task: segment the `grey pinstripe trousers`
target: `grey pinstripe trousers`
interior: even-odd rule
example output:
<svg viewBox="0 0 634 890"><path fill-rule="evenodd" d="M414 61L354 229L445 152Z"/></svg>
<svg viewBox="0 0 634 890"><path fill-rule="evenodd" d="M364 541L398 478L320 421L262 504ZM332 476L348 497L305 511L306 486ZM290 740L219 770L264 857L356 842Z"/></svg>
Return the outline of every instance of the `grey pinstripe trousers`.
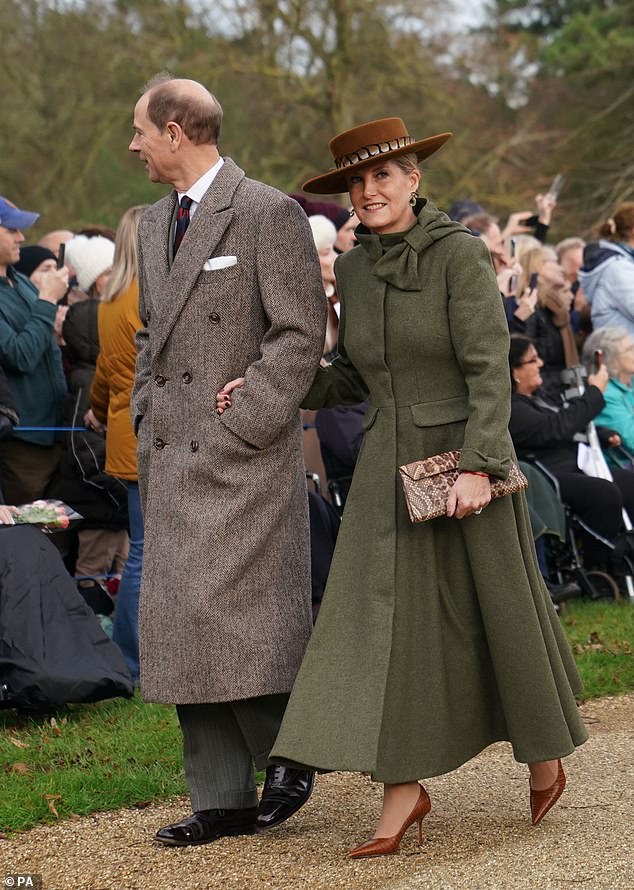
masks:
<svg viewBox="0 0 634 890"><path fill-rule="evenodd" d="M269 753L277 736L289 694L277 694L223 703L178 705L177 711L184 742L184 767L189 788L193 812L209 809L238 809L257 806L258 801L253 767L262 771L267 765Z"/></svg>

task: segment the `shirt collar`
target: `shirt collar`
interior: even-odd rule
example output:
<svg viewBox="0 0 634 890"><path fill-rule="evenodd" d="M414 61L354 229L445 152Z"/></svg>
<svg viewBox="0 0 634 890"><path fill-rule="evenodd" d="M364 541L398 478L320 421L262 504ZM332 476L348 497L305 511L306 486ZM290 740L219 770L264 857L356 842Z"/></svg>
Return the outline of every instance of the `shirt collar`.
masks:
<svg viewBox="0 0 634 890"><path fill-rule="evenodd" d="M218 161L208 170L186 191L177 193L179 202L184 195L189 196L195 204L199 204L207 190L208 190L225 160L221 156Z"/></svg>

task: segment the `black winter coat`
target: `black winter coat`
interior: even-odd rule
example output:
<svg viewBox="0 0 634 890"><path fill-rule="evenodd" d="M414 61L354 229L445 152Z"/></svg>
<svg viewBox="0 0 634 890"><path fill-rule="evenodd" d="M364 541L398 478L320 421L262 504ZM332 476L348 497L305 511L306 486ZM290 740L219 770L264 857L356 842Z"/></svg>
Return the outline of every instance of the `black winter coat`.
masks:
<svg viewBox="0 0 634 890"><path fill-rule="evenodd" d="M66 343L66 356L70 369L67 376L68 389L64 409L64 422L67 426L82 427L81 431L67 434L66 449L61 461L57 477L46 494L64 500L84 517L83 528L123 529L128 527L127 500L127 488L124 482L105 473L105 434L83 428L83 417L90 406L90 392L99 349L97 315L99 302L95 300L86 300L72 305L64 321L63 334Z"/></svg>
<svg viewBox="0 0 634 890"><path fill-rule="evenodd" d="M63 565L59 552L46 535L32 526L0 526L0 707L53 708L72 702L89 702L116 696L130 697L133 691L132 681L120 650L105 634L93 612L86 604Z"/></svg>
<svg viewBox="0 0 634 890"><path fill-rule="evenodd" d="M577 466L577 444L572 440L576 433L584 433L588 424L601 410L605 403L601 392L596 386L589 386L582 395L569 401L566 406L551 408L540 402L539 398L513 393L511 401L511 413L509 429L515 448L520 459L536 458L553 472L581 472Z"/></svg>

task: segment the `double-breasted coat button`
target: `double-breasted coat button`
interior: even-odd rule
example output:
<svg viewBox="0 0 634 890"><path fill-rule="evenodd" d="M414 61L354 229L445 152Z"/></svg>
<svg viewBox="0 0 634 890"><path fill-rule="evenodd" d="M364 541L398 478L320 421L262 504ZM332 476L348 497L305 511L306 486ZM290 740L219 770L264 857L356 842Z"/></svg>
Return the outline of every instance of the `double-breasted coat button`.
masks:
<svg viewBox="0 0 634 890"><path fill-rule="evenodd" d="M182 375L182 379L185 384L187 384L191 383L193 378L191 373L185 371Z"/></svg>
<svg viewBox="0 0 634 890"><path fill-rule="evenodd" d="M212 312L209 316L210 321L215 324L221 323L220 322L220 315L216 312Z"/></svg>
<svg viewBox="0 0 634 890"><path fill-rule="evenodd" d="M159 437L154 438L154 447L160 450L164 448L167 443Z"/></svg>
<svg viewBox="0 0 634 890"><path fill-rule="evenodd" d="M196 440L192 440L190 444L191 451L194 452L194 453L198 451L199 445L199 444Z"/></svg>
<svg viewBox="0 0 634 890"><path fill-rule="evenodd" d="M161 376L160 374L155 376L155 384L160 387L164 386L166 382L166 378L162 375Z"/></svg>

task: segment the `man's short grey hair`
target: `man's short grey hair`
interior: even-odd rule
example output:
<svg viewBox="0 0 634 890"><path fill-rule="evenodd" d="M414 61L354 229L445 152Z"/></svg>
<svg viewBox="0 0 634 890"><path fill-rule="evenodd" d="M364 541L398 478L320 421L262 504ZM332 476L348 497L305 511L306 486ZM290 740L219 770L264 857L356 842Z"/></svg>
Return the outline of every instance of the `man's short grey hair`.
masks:
<svg viewBox="0 0 634 890"><path fill-rule="evenodd" d="M183 132L194 145L218 145L223 115L222 107L214 95L207 90L207 95L194 96L183 90L181 80L164 71L154 76L146 85L144 93L149 93L147 111L150 120L162 134L170 120L180 125Z"/></svg>
<svg viewBox="0 0 634 890"><path fill-rule="evenodd" d="M558 259L560 262L562 257L568 250L579 248L585 248L586 243L581 237L569 237L559 242L555 247L555 251Z"/></svg>

